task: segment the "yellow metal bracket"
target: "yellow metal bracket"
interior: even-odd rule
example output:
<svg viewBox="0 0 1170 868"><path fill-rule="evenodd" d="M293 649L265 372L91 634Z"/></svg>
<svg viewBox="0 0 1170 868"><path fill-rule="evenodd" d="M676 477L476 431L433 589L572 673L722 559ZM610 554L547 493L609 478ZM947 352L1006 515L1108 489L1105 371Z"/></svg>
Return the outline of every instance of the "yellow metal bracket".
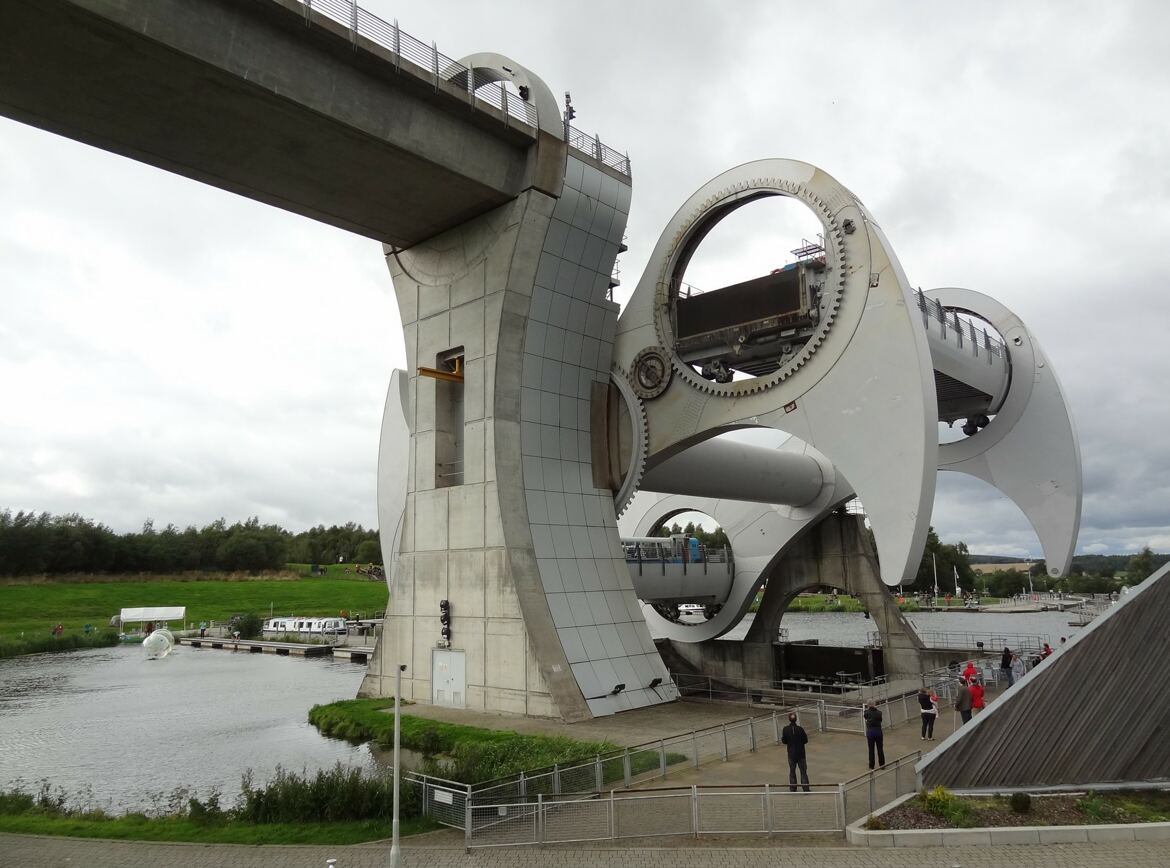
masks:
<svg viewBox="0 0 1170 868"><path fill-rule="evenodd" d="M432 368L420 366L417 371L420 376L424 376L443 381L463 384L464 380L462 358L461 356L451 360L452 369L448 370L437 368Z"/></svg>

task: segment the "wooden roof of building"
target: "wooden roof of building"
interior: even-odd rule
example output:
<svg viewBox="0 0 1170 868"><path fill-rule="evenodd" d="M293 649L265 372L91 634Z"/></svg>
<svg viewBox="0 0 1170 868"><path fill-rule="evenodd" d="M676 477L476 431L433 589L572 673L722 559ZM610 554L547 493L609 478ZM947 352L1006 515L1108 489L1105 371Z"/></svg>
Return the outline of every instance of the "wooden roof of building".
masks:
<svg viewBox="0 0 1170 868"><path fill-rule="evenodd" d="M1159 570L1071 640L926 757L917 766L925 787L974 788L1081 785L1119 781L1140 781L1170 778L1170 624L1170 563Z"/></svg>

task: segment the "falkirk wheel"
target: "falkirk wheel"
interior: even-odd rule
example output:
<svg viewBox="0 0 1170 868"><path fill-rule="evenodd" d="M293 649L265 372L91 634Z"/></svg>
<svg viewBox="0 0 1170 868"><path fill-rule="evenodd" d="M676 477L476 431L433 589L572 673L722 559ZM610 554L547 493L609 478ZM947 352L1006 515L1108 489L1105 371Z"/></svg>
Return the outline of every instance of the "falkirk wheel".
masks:
<svg viewBox="0 0 1170 868"><path fill-rule="evenodd" d="M882 581L891 587L916 574L925 542L939 469L967 473L988 482L1016 503L1034 526L1053 576L1068 570L1080 519L1081 471L1076 434L1055 373L1035 339L1012 312L986 295L959 287L914 291L879 226L857 197L827 173L807 163L778 158L740 165L714 178L691 196L665 227L630 301L622 309L607 296L631 201L630 177L568 147L554 154L557 178L488 213L406 250L385 249L404 328L409 370L395 373L387 398L379 460L379 519L392 599L362 693L386 696L401 665L406 697L438 704L578 720L672 700L679 696L647 628L682 642L725 635L746 613L761 576L788 546L844 501L860 497L875 537ZM682 293L683 273L699 244L718 222L748 202L779 195L801 203L821 222L823 242L784 270L695 296ZM637 575L627 562L616 520L625 511L642 534L683 507L716 517L730 535L735 559L723 581L665 590ZM480 75L507 74L528 88L549 152L561 130L556 101L542 81L509 59L479 54L463 61ZM684 626L663 617L655 603L689 598L711 601L704 623ZM742 428L771 428L792 436L779 450L731 442L718 436ZM939 445L938 422L963 421L964 440Z"/></svg>

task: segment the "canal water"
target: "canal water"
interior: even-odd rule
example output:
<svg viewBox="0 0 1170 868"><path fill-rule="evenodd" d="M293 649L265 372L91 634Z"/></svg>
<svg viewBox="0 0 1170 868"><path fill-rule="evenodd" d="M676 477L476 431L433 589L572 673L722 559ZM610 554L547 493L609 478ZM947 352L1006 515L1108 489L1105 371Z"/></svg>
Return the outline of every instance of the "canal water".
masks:
<svg viewBox="0 0 1170 868"><path fill-rule="evenodd" d="M311 659L193 649L179 646L163 660L146 660L139 645L0 659L0 787L21 778L29 788L44 779L75 793L91 787L95 803L119 809L149 809L181 784L204 796L217 787L230 805L239 791L241 773L251 768L258 783L267 780L279 764L288 770L317 769L340 763L372 768L378 761L369 748L322 737L306 720L311 705L355 697L366 667L325 657Z"/></svg>
<svg viewBox="0 0 1170 868"><path fill-rule="evenodd" d="M981 633L994 633L1034 635L1056 647L1060 637L1070 637L1078 628L1069 625L1071 614L1055 612L1012 613L1008 614L955 611L906 613L907 618L918 632ZM807 613L791 612L784 615L780 627L786 630L789 642L819 639L821 644L854 647L866 645L867 634L876 630L874 622L860 613ZM723 638L743 639L754 617L749 613L738 626Z"/></svg>
<svg viewBox="0 0 1170 868"><path fill-rule="evenodd" d="M383 751L322 737L306 720L310 706L355 696L366 667L328 658L311 659L193 649L179 646L164 660L146 661L139 645L114 648L0 659L0 788L19 778L30 789L44 779L73 793L91 790L93 803L120 811L156 809L181 784L203 798L215 787L229 805L238 794L241 774L250 768L257 784L268 780L277 766L310 772L339 763L374 770L388 767ZM918 613L910 616L920 630L1037 634L1056 644L1060 636L1072 635L1067 613L996 614L956 613ZM874 623L858 613L790 613L782 620L790 640L819 639L824 644L862 646ZM747 620L727 638L743 637Z"/></svg>

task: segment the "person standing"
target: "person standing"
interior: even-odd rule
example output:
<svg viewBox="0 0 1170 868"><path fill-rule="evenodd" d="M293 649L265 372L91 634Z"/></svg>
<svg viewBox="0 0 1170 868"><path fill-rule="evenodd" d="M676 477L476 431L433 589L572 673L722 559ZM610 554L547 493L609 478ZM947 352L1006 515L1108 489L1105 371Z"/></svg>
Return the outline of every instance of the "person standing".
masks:
<svg viewBox="0 0 1170 868"><path fill-rule="evenodd" d="M1006 679L1010 688L1014 683L1014 678L1012 670L1012 661L1013 655L1009 647L1005 646L1002 653L1000 667L1002 674Z"/></svg>
<svg viewBox="0 0 1170 868"><path fill-rule="evenodd" d="M883 732L882 727L882 713L877 708L875 702L871 700L867 704L864 714L865 732L867 740L869 769L874 769L875 753L876 749L877 760L880 767L884 768L885 764Z"/></svg>
<svg viewBox="0 0 1170 868"><path fill-rule="evenodd" d="M793 792L797 791L797 769L799 769L804 792L810 792L809 778L807 771L806 745L808 741L807 732L798 724L796 713L790 713L788 717L789 723L782 732L781 741L786 747L788 757L790 789Z"/></svg>
<svg viewBox="0 0 1170 868"><path fill-rule="evenodd" d="M971 681L977 676L978 671L975 665L974 661L968 661L966 666L961 673L961 677L964 681L969 683Z"/></svg>
<svg viewBox="0 0 1170 868"><path fill-rule="evenodd" d="M933 731L938 712L937 697L925 687L919 690L917 697L920 706L921 726L921 740L934 740Z"/></svg>
<svg viewBox="0 0 1170 868"><path fill-rule="evenodd" d="M1023 660L1017 652L1012 654L1011 671L1013 679L1013 683L1022 678L1025 674L1025 665Z"/></svg>
<svg viewBox="0 0 1170 868"><path fill-rule="evenodd" d="M969 722L972 716L973 698L971 690L966 681L961 679L960 686L955 701L954 707L959 713L963 724Z"/></svg>
<svg viewBox="0 0 1170 868"><path fill-rule="evenodd" d="M976 713L982 710L985 706L984 698L985 690L981 682L977 678L971 682L970 688L972 699L972 712Z"/></svg>

